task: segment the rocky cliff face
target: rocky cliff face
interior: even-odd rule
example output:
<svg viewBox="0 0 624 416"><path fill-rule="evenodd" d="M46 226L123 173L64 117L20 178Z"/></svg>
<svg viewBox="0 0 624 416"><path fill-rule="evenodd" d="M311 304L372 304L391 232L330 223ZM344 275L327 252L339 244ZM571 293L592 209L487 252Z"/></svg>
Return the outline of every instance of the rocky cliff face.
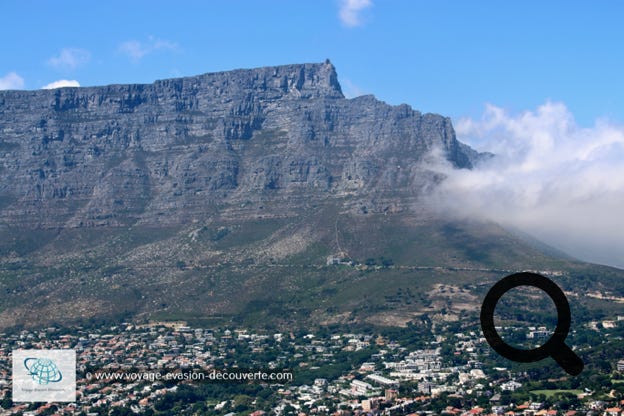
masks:
<svg viewBox="0 0 624 416"><path fill-rule="evenodd" d="M148 85L123 85L31 91L0 91L0 221L6 225L40 228L110 226L175 223L201 218L218 211L222 214L277 216L293 211L299 199L349 198L355 210L361 201L389 201L383 196L403 191L414 196L428 179L420 167L421 158L437 145L457 167L470 167L475 153L457 141L449 118L416 112L406 105L390 106L369 95L345 100L333 65L329 63L292 65L207 74L193 77L157 81ZM279 203L266 210L265 201Z"/></svg>
<svg viewBox="0 0 624 416"><path fill-rule="evenodd" d="M202 325L227 324L290 328L294 325L357 323L403 325L424 313L432 316L447 308L459 317L478 309L479 287L513 270L564 270L588 277L596 291L605 288L624 293L622 273L562 263L529 246L495 225L449 220L423 208L418 197L440 178L427 171L423 159L435 148L457 167L468 168L480 155L456 140L449 118L421 113L406 105L390 106L370 96L344 99L333 66L328 62L225 72L137 85L0 92L0 328L105 320L188 319ZM433 283L464 285L453 299L436 297Z"/></svg>

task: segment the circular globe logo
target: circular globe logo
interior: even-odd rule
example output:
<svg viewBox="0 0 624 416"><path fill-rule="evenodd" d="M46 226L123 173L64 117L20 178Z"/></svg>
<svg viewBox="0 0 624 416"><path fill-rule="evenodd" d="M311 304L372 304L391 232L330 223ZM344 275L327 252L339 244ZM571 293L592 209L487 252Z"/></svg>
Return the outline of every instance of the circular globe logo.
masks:
<svg viewBox="0 0 624 416"><path fill-rule="evenodd" d="M52 360L45 358L26 358L24 361L24 365L32 379L39 384L44 385L46 384L60 382L62 379L62 375L56 364Z"/></svg>

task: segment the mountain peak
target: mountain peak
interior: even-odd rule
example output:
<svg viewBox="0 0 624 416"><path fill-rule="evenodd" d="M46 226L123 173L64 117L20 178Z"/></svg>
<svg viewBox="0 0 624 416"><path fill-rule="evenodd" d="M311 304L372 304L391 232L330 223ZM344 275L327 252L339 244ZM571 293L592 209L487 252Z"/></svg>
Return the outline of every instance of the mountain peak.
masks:
<svg viewBox="0 0 624 416"><path fill-rule="evenodd" d="M234 70L210 73L197 76L160 80L153 83L156 87L164 85L205 84L225 83L229 88L225 91L242 90L253 90L254 94L261 96L265 94L273 98L344 98L334 65L328 59L321 63L315 63L293 64Z"/></svg>

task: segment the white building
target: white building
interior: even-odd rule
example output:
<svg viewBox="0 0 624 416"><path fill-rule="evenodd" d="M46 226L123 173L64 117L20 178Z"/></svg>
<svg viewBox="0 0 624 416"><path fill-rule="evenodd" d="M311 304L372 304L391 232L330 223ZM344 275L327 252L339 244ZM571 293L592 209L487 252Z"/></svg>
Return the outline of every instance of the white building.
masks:
<svg viewBox="0 0 624 416"><path fill-rule="evenodd" d="M363 381L357 380L353 380L351 383L351 393L358 396L361 395L366 395L373 390L373 386L370 384Z"/></svg>
<svg viewBox="0 0 624 416"><path fill-rule="evenodd" d="M513 380L506 382L501 384L500 386L502 390L513 391L514 391L522 386L522 384L517 382Z"/></svg>
<svg viewBox="0 0 624 416"><path fill-rule="evenodd" d="M400 386L398 381L375 374L370 374L365 378L369 379L374 382L383 386L390 387L396 387Z"/></svg>

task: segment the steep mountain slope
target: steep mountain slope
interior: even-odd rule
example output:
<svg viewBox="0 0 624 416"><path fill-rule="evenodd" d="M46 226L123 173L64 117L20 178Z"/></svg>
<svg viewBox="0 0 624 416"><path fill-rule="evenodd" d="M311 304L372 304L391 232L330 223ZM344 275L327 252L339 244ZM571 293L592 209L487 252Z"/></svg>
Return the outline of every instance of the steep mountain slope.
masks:
<svg viewBox="0 0 624 416"><path fill-rule="evenodd" d="M232 320L257 325L365 322L400 326L424 313L438 313L443 306L455 314L476 309L483 286L512 270L537 269L557 273L568 290L622 290L622 272L553 258L493 224L460 223L442 218L421 202L424 194L443 178L427 170L423 161L435 149L457 168L471 168L481 155L457 141L449 118L414 111L408 105L390 106L370 96L344 99L334 67L327 62L234 71L161 81L148 85L120 85L40 91L0 91L0 326L8 326L95 319L101 317L192 319L209 323ZM435 282L455 286L458 295L448 299L431 292Z"/></svg>

